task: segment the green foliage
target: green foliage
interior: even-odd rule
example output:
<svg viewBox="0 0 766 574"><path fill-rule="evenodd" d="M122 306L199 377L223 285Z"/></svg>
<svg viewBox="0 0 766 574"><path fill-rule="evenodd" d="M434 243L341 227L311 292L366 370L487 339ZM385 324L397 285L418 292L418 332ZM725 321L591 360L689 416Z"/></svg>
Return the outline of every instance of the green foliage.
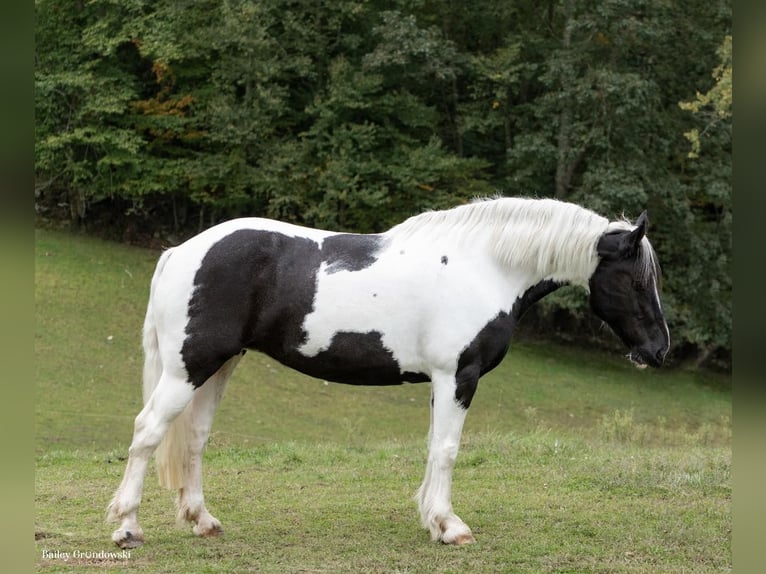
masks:
<svg viewBox="0 0 766 574"><path fill-rule="evenodd" d="M679 102L679 107L704 118L705 124L702 134L717 127L726 128L726 121L731 118L733 88L732 81L732 35L727 35L718 50L718 55L721 63L712 71L712 76L715 80L715 85L704 94L697 92L694 100L685 102ZM694 128L683 134L691 142L691 149L688 154L688 158L698 158L701 150L700 132L698 128Z"/></svg>
<svg viewBox="0 0 766 574"><path fill-rule="evenodd" d="M115 1L72 2L40 0L36 4L36 205L40 216L53 221L73 220L84 226L129 229L142 226L151 235L183 237L220 220L241 215L262 215L315 226L364 232L381 230L421 210L453 206L476 196L497 194L552 196L581 203L611 217L634 217L647 208L652 223L651 236L665 268L664 294L677 358L729 365L731 344L731 8L728 0L686 2L555 0L543 3L459 3L442 0L296 3L291 0ZM585 296L564 291L547 300L538 317L541 329L556 330L565 323L581 331L587 319Z"/></svg>

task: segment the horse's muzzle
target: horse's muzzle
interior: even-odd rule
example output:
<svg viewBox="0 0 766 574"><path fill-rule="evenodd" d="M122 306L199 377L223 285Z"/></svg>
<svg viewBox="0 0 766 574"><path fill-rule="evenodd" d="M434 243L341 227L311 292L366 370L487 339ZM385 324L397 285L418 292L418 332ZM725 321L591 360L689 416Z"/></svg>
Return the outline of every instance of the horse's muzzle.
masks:
<svg viewBox="0 0 766 574"><path fill-rule="evenodd" d="M663 365L668 349L667 347L662 347L656 350L651 350L643 348L636 348L632 349L628 356L629 360L638 368L642 369L650 366L657 369Z"/></svg>

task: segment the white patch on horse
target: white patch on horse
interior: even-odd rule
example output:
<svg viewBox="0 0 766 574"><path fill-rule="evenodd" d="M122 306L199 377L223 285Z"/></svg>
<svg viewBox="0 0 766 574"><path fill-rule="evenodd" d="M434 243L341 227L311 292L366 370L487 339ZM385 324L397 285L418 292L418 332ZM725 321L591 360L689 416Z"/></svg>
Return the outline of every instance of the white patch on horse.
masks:
<svg viewBox="0 0 766 574"><path fill-rule="evenodd" d="M344 271L328 273L325 263L319 268L313 311L304 319L305 343L297 350L306 356L312 357L329 348L335 335L340 332L366 333L379 332L385 348L391 352L401 371L421 372L430 376L434 369L454 369L459 354L485 325L501 311L510 312L514 302L532 284L531 274L524 272L509 275L500 273L490 254L454 244L447 247L453 255L448 267L441 263L445 242L435 245L426 244L417 249L412 245L403 255L395 240L389 238L373 265L358 271Z"/></svg>

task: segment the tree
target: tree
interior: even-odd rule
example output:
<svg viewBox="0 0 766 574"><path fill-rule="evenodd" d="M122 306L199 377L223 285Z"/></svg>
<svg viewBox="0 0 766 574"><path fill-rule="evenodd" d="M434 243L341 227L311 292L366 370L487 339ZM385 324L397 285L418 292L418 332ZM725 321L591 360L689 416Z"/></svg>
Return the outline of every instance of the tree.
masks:
<svg viewBox="0 0 766 574"><path fill-rule="evenodd" d="M694 100L679 102L680 109L690 112L696 125L701 125L702 129L695 126L683 133L691 146L684 163L683 192L686 199L684 215L689 233L683 240L683 253L689 260L685 268L691 272L676 278L673 293L695 295L676 299L674 308L678 310L678 324L682 333L682 342L695 348L694 362L700 364L722 349L731 349L732 297L731 265L733 212L731 194L732 40L731 35L726 35L717 51L719 61L711 75L715 83L704 94L697 90Z"/></svg>
<svg viewBox="0 0 766 574"><path fill-rule="evenodd" d="M91 5L70 5L65 2L37 3L35 95L36 131L35 159L37 172L35 193L38 198L47 193L53 197L53 203L63 200L68 204L70 218L84 220L91 202L120 195L125 189L122 185L123 178L137 166L137 155L143 144L126 119L129 114L129 102L136 97L136 84L127 70L109 65L94 55L82 41L81 34L88 21L95 17L95 8Z"/></svg>
<svg viewBox="0 0 766 574"><path fill-rule="evenodd" d="M731 9L728 0L691 0L683 4L638 0L547 0L543 2L454 2L450 0L354 0L303 2L292 0L97 0L83 1L36 0L36 205L41 216L119 232L118 237L137 237L133 229L178 240L220 220L241 215L262 215L314 226L362 232L381 230L419 211L453 206L474 197L499 194L556 197L582 204L612 218L649 211L652 240L665 267L664 297L677 357L728 362L731 345L731 35ZM560 290L538 306L537 324L545 332L569 329L605 342L603 331L588 318L586 298L579 292Z"/></svg>
<svg viewBox="0 0 766 574"><path fill-rule="evenodd" d="M712 130L718 128L726 129L730 124L732 101L732 36L727 34L717 52L721 63L712 71L712 76L715 81L715 85L703 94L696 92L695 100L678 102L680 108L691 112L703 120L704 126L702 133L695 127L683 134L692 145L687 157L694 159L699 157L701 146L700 138Z"/></svg>

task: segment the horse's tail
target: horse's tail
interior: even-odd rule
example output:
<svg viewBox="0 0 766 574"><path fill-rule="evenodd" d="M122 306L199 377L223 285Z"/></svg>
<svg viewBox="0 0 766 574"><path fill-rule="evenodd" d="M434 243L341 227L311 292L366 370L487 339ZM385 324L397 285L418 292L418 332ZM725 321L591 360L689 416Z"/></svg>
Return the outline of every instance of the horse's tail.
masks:
<svg viewBox="0 0 766 574"><path fill-rule="evenodd" d="M160 485L172 489L177 489L184 486L184 470L188 465L188 431L190 431L187 409L174 420L155 452L158 476ZM144 357L143 380L143 401L147 403L158 384L163 372L163 364L160 356L155 315L155 286L173 250L169 249L163 253L158 261L151 283L150 295L143 328L143 343Z"/></svg>
<svg viewBox="0 0 766 574"><path fill-rule="evenodd" d="M147 403L158 383L163 369L159 349L158 339L154 309L155 288L158 280L173 250L168 249L159 257L151 283L150 294L143 327L143 345L144 357L143 380L143 403Z"/></svg>

